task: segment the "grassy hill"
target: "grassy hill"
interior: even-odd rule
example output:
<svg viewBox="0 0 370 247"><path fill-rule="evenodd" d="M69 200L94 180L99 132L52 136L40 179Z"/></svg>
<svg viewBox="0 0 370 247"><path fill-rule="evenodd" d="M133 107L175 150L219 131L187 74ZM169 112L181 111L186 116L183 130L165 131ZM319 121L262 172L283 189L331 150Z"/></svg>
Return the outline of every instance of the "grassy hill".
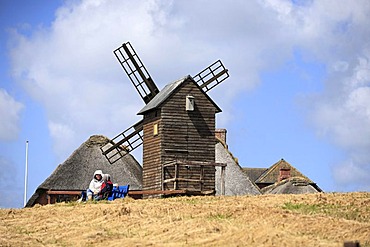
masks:
<svg viewBox="0 0 370 247"><path fill-rule="evenodd" d="M359 241L362 246L370 246L370 193L325 193L304 195L271 195L228 197L182 197L162 199L135 200L128 198L112 202L86 203L64 203L20 209L0 209L0 246L99 246L103 244L107 246L290 246L343 246L344 241Z"/></svg>

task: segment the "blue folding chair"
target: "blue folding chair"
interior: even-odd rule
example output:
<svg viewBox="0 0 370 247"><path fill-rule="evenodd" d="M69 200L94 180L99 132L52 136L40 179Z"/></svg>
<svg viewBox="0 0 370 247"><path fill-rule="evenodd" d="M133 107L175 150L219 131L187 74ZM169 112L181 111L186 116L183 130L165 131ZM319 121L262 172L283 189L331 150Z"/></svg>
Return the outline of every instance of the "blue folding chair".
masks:
<svg viewBox="0 0 370 247"><path fill-rule="evenodd" d="M117 198L124 198L128 193L129 189L129 185L124 185L122 186L114 187L112 191L112 192L111 196L108 197L108 201L112 201Z"/></svg>

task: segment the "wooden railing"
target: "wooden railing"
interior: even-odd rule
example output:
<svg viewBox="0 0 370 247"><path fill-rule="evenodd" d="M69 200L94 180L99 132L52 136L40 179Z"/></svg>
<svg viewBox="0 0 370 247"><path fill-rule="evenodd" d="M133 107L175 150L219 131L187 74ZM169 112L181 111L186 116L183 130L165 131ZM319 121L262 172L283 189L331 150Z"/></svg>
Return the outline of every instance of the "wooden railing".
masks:
<svg viewBox="0 0 370 247"><path fill-rule="evenodd" d="M174 182L173 183L173 190L177 190L178 188L178 182L192 182L199 183L202 192L203 188L203 184L205 179L204 174L204 168L209 167L215 167L220 166L221 168L221 195L225 195L225 169L227 165L226 163L207 162L193 161L172 161L162 165L162 190L164 190L165 184ZM183 178L179 177L179 169L181 166L190 167L200 167L200 170L199 179L189 178ZM165 172L165 168L174 166L174 176L173 178L165 179L164 176Z"/></svg>
<svg viewBox="0 0 370 247"><path fill-rule="evenodd" d="M50 204L51 202L51 196L64 196L62 195L77 197L77 196L81 196L81 190L79 191L56 191L48 190L47 192L46 190L47 199L47 203Z"/></svg>

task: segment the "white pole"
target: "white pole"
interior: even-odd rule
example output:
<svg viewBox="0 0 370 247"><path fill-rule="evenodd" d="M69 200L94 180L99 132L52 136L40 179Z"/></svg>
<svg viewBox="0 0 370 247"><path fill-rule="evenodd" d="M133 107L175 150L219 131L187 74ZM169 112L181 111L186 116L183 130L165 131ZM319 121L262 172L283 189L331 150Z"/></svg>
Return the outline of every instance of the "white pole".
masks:
<svg viewBox="0 0 370 247"><path fill-rule="evenodd" d="M25 177L24 194L24 207L26 206L27 200L27 186L28 170L28 146L29 142L27 140L26 143L26 154L25 171Z"/></svg>

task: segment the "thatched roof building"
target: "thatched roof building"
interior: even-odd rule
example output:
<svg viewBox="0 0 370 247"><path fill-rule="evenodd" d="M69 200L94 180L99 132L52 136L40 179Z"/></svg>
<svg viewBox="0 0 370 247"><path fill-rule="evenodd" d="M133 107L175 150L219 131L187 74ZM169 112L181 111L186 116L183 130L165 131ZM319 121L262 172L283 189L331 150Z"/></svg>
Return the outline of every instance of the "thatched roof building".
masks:
<svg viewBox="0 0 370 247"><path fill-rule="evenodd" d="M225 171L225 195L245 195L249 194L252 195L256 195L261 194L258 188L249 178L243 171L239 164L237 160L228 149L226 142L226 129L216 129L216 137L217 142L215 146L216 156L215 158L217 163L226 163L227 165ZM217 166L215 179L216 187L216 195L220 195L221 189L221 168Z"/></svg>
<svg viewBox="0 0 370 247"><path fill-rule="evenodd" d="M322 191L316 186L306 179L301 177L293 177L286 179L269 186L266 187L261 190L265 194L296 194L317 193Z"/></svg>
<svg viewBox="0 0 370 247"><path fill-rule="evenodd" d="M258 178L268 170L268 168L242 168L244 173L249 177L251 181L255 182Z"/></svg>
<svg viewBox="0 0 370 247"><path fill-rule="evenodd" d="M269 168L243 168L244 173L259 187L262 193L277 193L294 194L305 193L322 192L318 185L299 171L293 166L283 159L281 159Z"/></svg>
<svg viewBox="0 0 370 247"><path fill-rule="evenodd" d="M38 204L47 204L50 200L50 191L54 192L58 197L67 196L64 194L56 194L61 191L75 191L77 193L87 189L92 178L94 171L100 169L105 173L110 174L113 182L121 185L130 184L130 189L135 190L141 190L142 182L142 168L132 155L128 154L118 161L112 166L102 154L100 147L105 145L109 142L109 138L99 135L92 136L77 149L74 151L68 159L57 167L54 171L36 190L29 200L26 205L28 207ZM58 201L56 197L50 202Z"/></svg>

